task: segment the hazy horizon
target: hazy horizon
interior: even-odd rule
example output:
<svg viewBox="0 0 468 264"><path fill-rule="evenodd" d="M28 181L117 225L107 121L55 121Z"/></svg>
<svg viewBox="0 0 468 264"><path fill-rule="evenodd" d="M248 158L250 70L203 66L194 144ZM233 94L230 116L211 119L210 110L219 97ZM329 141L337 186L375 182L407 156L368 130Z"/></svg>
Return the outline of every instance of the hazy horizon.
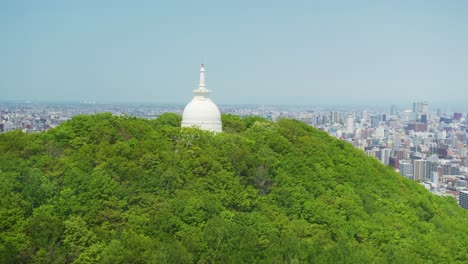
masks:
<svg viewBox="0 0 468 264"><path fill-rule="evenodd" d="M355 108L366 110L372 110L389 111L392 105L396 106L398 111L411 110L413 102L406 101L402 102L333 102L329 103L325 102L301 102L297 100L290 99L285 101L277 102L262 103L254 102L234 103L216 102L219 107L247 106L268 107L297 107L309 109L320 108L324 108L339 109L348 108L351 110L356 110ZM58 100L4 100L0 98L0 105L17 104L53 104L65 104L76 105L80 104L99 105L121 105L136 106L140 105L149 106L175 106L184 108L188 102L170 102L148 101L98 101ZM463 113L468 112L468 103L460 101L456 102L429 102L429 110L434 113L439 109L444 113L462 112Z"/></svg>
<svg viewBox="0 0 468 264"><path fill-rule="evenodd" d="M0 96L2 101L84 101L121 102L187 103L192 98L192 90L197 87L199 64L206 63L207 88L213 91L212 99L219 104L360 104L364 103L409 105L413 101L445 102L449 106L454 102L461 105L468 101L468 32L465 27L468 23L468 2L462 1L441 2L437 1L394 1L386 3L375 3L371 1L328 1L324 3L304 1L261 1L255 2L239 1L227 3L212 1L188 2L184 1L131 3L123 1L84 1L76 2L44 1L7 1L0 2L0 57Z"/></svg>

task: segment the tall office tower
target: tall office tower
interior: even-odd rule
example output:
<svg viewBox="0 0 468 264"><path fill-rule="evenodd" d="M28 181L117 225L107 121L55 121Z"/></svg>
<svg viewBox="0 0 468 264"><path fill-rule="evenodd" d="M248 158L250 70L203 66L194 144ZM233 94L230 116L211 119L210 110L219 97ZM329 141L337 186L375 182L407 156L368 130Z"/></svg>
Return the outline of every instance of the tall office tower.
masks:
<svg viewBox="0 0 468 264"><path fill-rule="evenodd" d="M421 122L423 123L427 123L427 114L422 114L421 117Z"/></svg>
<svg viewBox="0 0 468 264"><path fill-rule="evenodd" d="M381 120L381 116L377 115L378 116L371 116L371 127L374 128L378 127Z"/></svg>
<svg viewBox="0 0 468 264"><path fill-rule="evenodd" d="M429 113L429 106L428 102L413 102L413 112L416 113Z"/></svg>
<svg viewBox="0 0 468 264"><path fill-rule="evenodd" d="M437 117L441 117L441 110L439 107L437 110Z"/></svg>
<svg viewBox="0 0 468 264"><path fill-rule="evenodd" d="M461 191L459 197L459 203L460 207L465 208L463 209L468 209L468 191Z"/></svg>
<svg viewBox="0 0 468 264"><path fill-rule="evenodd" d="M331 112L330 118L331 120L332 125L334 123L338 123L339 121L339 113L337 112Z"/></svg>
<svg viewBox="0 0 468 264"><path fill-rule="evenodd" d="M350 116L350 117L347 118L346 123L346 130L348 134L350 134L354 133L354 118Z"/></svg>
<svg viewBox="0 0 468 264"><path fill-rule="evenodd" d="M431 182L437 185L439 185L439 176L437 171L433 172L431 174Z"/></svg>
<svg viewBox="0 0 468 264"><path fill-rule="evenodd" d="M431 177L434 172L437 172L437 168L438 164L436 161L432 161L426 160L427 161L426 165L425 180L430 180Z"/></svg>
<svg viewBox="0 0 468 264"><path fill-rule="evenodd" d="M421 103L421 111L419 111L425 114L429 114L429 103L427 101L423 101L425 102Z"/></svg>
<svg viewBox="0 0 468 264"><path fill-rule="evenodd" d="M414 171L413 166L410 161L406 160L402 160L400 161L399 162L400 174L405 177L409 179L414 179L413 172Z"/></svg>
<svg viewBox="0 0 468 264"><path fill-rule="evenodd" d="M387 120L387 115L386 114L382 114L381 120L384 122L388 121Z"/></svg>
<svg viewBox="0 0 468 264"><path fill-rule="evenodd" d="M397 115L397 109L396 105L391 105L390 110L390 115L395 116Z"/></svg>
<svg viewBox="0 0 468 264"><path fill-rule="evenodd" d="M328 119L329 120L327 116L325 115L323 115L322 118L322 124L324 124L328 123Z"/></svg>
<svg viewBox="0 0 468 264"><path fill-rule="evenodd" d="M458 146L458 138L453 134L451 134L451 145L454 149L455 148Z"/></svg>
<svg viewBox="0 0 468 264"><path fill-rule="evenodd" d="M427 179L426 175L427 167L426 169L427 163L427 161L425 160L414 160L413 163L414 172L413 170L414 180L423 181Z"/></svg>
<svg viewBox="0 0 468 264"><path fill-rule="evenodd" d="M386 148L382 149L381 148L379 155L380 153L380 157L379 157L381 162L385 165L389 165L390 151L390 149Z"/></svg>

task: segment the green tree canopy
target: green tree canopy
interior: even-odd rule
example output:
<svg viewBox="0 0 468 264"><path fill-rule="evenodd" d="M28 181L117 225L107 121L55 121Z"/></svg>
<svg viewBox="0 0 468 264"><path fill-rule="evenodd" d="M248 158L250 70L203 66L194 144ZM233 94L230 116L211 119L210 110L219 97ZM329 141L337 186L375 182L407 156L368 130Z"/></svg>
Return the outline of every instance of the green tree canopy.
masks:
<svg viewBox="0 0 468 264"><path fill-rule="evenodd" d="M17 131L0 134L0 262L5 263L468 263L468 212L458 207L453 198L434 196L415 182L408 180L346 143L295 120L283 119L273 122L257 117L242 118L232 115L222 115L224 133L213 133L193 128L180 129L180 115L166 113L153 120L107 114L79 115L51 130L37 134L27 134Z"/></svg>

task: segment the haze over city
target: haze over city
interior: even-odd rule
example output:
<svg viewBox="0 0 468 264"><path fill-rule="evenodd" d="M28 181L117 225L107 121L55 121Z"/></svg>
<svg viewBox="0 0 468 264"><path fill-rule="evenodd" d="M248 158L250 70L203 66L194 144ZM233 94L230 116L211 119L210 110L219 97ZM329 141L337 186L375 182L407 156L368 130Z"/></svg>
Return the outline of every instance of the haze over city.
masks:
<svg viewBox="0 0 468 264"><path fill-rule="evenodd" d="M1 100L75 101L184 103L191 98L191 90L197 86L197 69L200 63L206 63L208 88L214 91L213 98L221 104L316 103L407 103L417 100L427 100L433 103L462 103L468 101L468 33L466 29L468 5L467 1L393 1L389 2L361 1L327 1L321 4L314 1L238 1L230 2L208 1L144 1L136 3L128 1L1 1L0 6L0 82Z"/></svg>
<svg viewBox="0 0 468 264"><path fill-rule="evenodd" d="M468 1L402 1L264 1L123 1L0 0L0 231L0 263L182 263L468 263L468 22Z"/></svg>

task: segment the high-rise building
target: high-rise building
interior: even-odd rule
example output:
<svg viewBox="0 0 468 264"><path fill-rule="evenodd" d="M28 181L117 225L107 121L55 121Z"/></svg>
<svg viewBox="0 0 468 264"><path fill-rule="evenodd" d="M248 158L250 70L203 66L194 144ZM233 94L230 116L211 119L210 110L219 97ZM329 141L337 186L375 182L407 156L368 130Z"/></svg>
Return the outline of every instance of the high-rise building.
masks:
<svg viewBox="0 0 468 264"><path fill-rule="evenodd" d="M402 160L398 162L400 163L399 164L400 174L405 177L409 179L414 179L413 172L414 171L413 166L410 161L406 160Z"/></svg>
<svg viewBox="0 0 468 264"><path fill-rule="evenodd" d="M390 110L390 115L395 116L397 115L397 109L396 105L391 105Z"/></svg>
<svg viewBox="0 0 468 264"><path fill-rule="evenodd" d="M348 134L350 134L354 133L354 118L350 116L350 117L347 118L346 123L346 130Z"/></svg>
<svg viewBox="0 0 468 264"><path fill-rule="evenodd" d="M410 158L410 151L409 151L405 149L402 148L395 151L395 156L400 160L406 160Z"/></svg>
<svg viewBox="0 0 468 264"><path fill-rule="evenodd" d="M315 121L312 123L315 125L319 125L321 122L320 115L316 115L314 119Z"/></svg>
<svg viewBox="0 0 468 264"><path fill-rule="evenodd" d="M435 184L435 185L439 185L439 176L437 170L436 172L432 172L431 175L431 182Z"/></svg>
<svg viewBox="0 0 468 264"><path fill-rule="evenodd" d="M427 101L423 101L425 102L421 103L421 109L420 113L421 112L427 115L428 113L429 115L429 103Z"/></svg>
<svg viewBox="0 0 468 264"><path fill-rule="evenodd" d="M206 89L205 76L205 69L202 63L200 70L200 76L199 85L197 89L193 90L194 96L191 102L188 103L183 112L182 121L182 127L197 127L203 130L206 130L214 132L222 132L221 114L217 106L209 97L210 91Z"/></svg>
<svg viewBox="0 0 468 264"><path fill-rule="evenodd" d="M468 209L468 191L461 191L459 197L459 204L462 208L467 209Z"/></svg>
<svg viewBox="0 0 468 264"><path fill-rule="evenodd" d="M332 125L334 123L338 123L340 121L339 118L339 113L335 111L336 112L331 112L330 118L331 120Z"/></svg>
<svg viewBox="0 0 468 264"><path fill-rule="evenodd" d="M328 115L323 115L322 118L322 124L324 124L328 123L328 119L329 120L327 116Z"/></svg>
<svg viewBox="0 0 468 264"><path fill-rule="evenodd" d="M389 165L389 161L390 153L391 150L387 148L383 148L385 149L380 149L380 157L379 157L381 162L385 165Z"/></svg>
<svg viewBox="0 0 468 264"><path fill-rule="evenodd" d="M421 123L427 123L427 114L422 114L421 117Z"/></svg>
<svg viewBox="0 0 468 264"><path fill-rule="evenodd" d="M429 112L429 105L427 101L423 102L414 102L413 105L413 112L416 113L424 113L428 114Z"/></svg>
<svg viewBox="0 0 468 264"><path fill-rule="evenodd" d="M413 166L414 170L413 174L414 176L414 180L422 181L427 180L428 177L426 176L427 170L427 161L425 160L413 160Z"/></svg>
<svg viewBox="0 0 468 264"><path fill-rule="evenodd" d="M425 179L427 180L431 180L432 174L435 172L437 172L437 168L438 164L436 161L431 161L427 160L426 166Z"/></svg>
<svg viewBox="0 0 468 264"><path fill-rule="evenodd" d="M395 157L389 157L389 163L388 165L396 169L399 169L399 160Z"/></svg>
<svg viewBox="0 0 468 264"><path fill-rule="evenodd" d="M460 175L460 171L459 167L451 164L445 164L441 167L443 167L443 175Z"/></svg>
<svg viewBox="0 0 468 264"><path fill-rule="evenodd" d="M381 119L381 116L379 115L375 115L377 116L371 116L371 127L374 128L378 127L380 123Z"/></svg>

